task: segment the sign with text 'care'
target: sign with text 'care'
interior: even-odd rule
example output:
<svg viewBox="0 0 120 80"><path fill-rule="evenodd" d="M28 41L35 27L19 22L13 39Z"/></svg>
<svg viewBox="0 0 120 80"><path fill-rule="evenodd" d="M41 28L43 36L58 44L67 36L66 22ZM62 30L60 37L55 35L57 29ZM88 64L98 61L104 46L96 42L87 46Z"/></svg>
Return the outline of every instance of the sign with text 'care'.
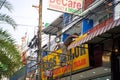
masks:
<svg viewBox="0 0 120 80"><path fill-rule="evenodd" d="M58 11L63 12L74 14L78 15L82 13L83 1L84 0L49 0L49 3L48 8L54 10Z"/></svg>

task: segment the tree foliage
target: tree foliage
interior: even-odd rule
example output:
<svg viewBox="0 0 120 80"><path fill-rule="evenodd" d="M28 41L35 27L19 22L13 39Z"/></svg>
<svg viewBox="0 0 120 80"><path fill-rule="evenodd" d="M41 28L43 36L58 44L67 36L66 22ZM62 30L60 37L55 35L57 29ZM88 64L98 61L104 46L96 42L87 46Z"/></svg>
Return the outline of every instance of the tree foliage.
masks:
<svg viewBox="0 0 120 80"><path fill-rule="evenodd" d="M14 41L9 34L8 35L6 31L2 31L2 29L0 29L0 38L1 36L0 41L0 62L6 66L7 68L8 69L4 71L0 71L2 72L0 76L4 76L8 77L14 73L12 72L16 72L14 71L19 68L21 64L20 57L21 59L19 52L16 48L14 44L15 44Z"/></svg>
<svg viewBox="0 0 120 80"><path fill-rule="evenodd" d="M11 76L17 69L19 69L22 63L21 61L21 57L20 53L17 49L15 43L15 41L7 31L4 31L1 27L0 29L0 65L3 64L5 65L6 69L4 70L0 68L0 78L2 78L2 76L7 77ZM8 15L6 14L0 13L0 22L5 22L10 25L15 29L16 25L17 26L15 21ZM3 7L7 9L7 10L11 12L12 10L12 6L8 1L4 0L0 0L0 9Z"/></svg>
<svg viewBox="0 0 120 80"><path fill-rule="evenodd" d="M10 25L15 29L15 28L17 25L15 21L13 20L15 19L13 19L8 15L4 13L0 13L0 22L5 22ZM13 8L13 7L8 1L4 0L0 0L0 9L3 7L4 8L11 12L12 12Z"/></svg>

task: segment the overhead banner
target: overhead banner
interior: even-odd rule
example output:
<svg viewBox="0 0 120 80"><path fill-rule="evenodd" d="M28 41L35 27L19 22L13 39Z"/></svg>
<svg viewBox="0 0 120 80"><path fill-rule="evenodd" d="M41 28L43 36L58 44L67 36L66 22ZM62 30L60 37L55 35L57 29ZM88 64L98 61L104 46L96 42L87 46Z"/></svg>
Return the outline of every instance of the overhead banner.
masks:
<svg viewBox="0 0 120 80"><path fill-rule="evenodd" d="M50 9L63 12L74 14L78 15L82 13L83 4L83 0L49 0L48 9Z"/></svg>

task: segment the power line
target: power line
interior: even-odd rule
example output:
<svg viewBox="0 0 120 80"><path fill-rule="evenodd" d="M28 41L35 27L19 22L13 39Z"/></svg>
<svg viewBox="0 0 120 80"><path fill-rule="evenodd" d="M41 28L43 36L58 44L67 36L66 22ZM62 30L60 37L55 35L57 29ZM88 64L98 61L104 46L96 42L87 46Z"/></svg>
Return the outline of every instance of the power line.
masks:
<svg viewBox="0 0 120 80"><path fill-rule="evenodd" d="M17 24L19 28L19 26L26 27L24 26L29 27L39 27L37 25L33 25L23 24ZM0 23L1 24L8 24L6 23Z"/></svg>
<svg viewBox="0 0 120 80"><path fill-rule="evenodd" d="M94 12L94 11L88 11L88 13L86 15L80 16L79 15L74 15L74 16L79 16L75 19L69 22L68 25L69 25L77 20L80 19L77 23L83 20L85 18L90 16L92 12L94 12L95 15L97 12ZM103 7L103 4L105 4L106 3L106 1L109 1L109 0L106 0L96 8L100 8ZM98 2L98 0L96 0L94 4L96 4ZM69 18L69 15L64 18ZM72 27L67 30L64 33L70 29L71 29ZM90 5L89 8L93 7ZM77 11L73 12L73 13L76 13ZM60 23L62 23L62 21ZM105 11L105 10L102 10ZM75 24L72 24L75 25ZM119 2L118 2L119 3ZM79 10L78 10L79 11ZM81 18L81 19L80 19ZM55 31L55 30L54 31Z"/></svg>
<svg viewBox="0 0 120 80"><path fill-rule="evenodd" d="M34 25L33 25L21 24L17 24L18 26L22 26L31 27L29 26L34 27L39 27Z"/></svg>

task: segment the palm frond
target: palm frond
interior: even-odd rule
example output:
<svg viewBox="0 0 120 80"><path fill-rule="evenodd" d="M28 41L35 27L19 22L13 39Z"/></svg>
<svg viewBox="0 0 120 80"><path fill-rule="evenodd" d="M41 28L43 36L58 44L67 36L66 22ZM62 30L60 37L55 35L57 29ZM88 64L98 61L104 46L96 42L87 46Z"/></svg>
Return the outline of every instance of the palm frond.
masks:
<svg viewBox="0 0 120 80"><path fill-rule="evenodd" d="M11 36L12 35L8 35L10 34L6 31L2 31L4 30L1 28L0 29L0 38L5 41L7 41L13 44L15 43L13 42L15 42Z"/></svg>
<svg viewBox="0 0 120 80"><path fill-rule="evenodd" d="M15 72L15 70L19 68L22 64L21 60L21 56L19 52L15 46L14 43L14 39L10 38L12 37L6 32L8 31L2 31L4 30L0 29L0 62L4 63L7 67L8 69L5 71L1 73L0 73L0 77L3 76L9 76ZM1 69L0 71L1 72Z"/></svg>
<svg viewBox="0 0 120 80"><path fill-rule="evenodd" d="M11 58L13 61L20 60L20 56L19 52L14 45L6 41L0 39L0 50L5 52L3 53L6 54L10 57L8 58Z"/></svg>
<svg viewBox="0 0 120 80"><path fill-rule="evenodd" d="M8 55L2 53L5 53L1 51L0 52L0 60L1 58L0 62L3 64L4 64L6 69L4 70L0 70L1 73L2 71L2 75L0 75L0 76L4 76L9 77L15 72L18 67L19 69L19 66L17 66L21 64L17 64L19 63L13 61L13 60L8 57Z"/></svg>
<svg viewBox="0 0 120 80"><path fill-rule="evenodd" d="M13 27L15 30L15 27L18 25L16 23L9 15L5 14L0 14L0 21L6 22L7 23Z"/></svg>
<svg viewBox="0 0 120 80"><path fill-rule="evenodd" d="M2 71L0 67L0 78L1 80L2 76L6 77L10 77L17 69L19 69L22 64L21 57L20 53L19 52L15 46L15 41L7 31L3 31L0 27L0 62L1 62L6 65L7 69L7 70ZM0 13L0 22L4 22L10 25L15 29L17 25L13 18L12 19L9 15ZM6 0L0 0L0 9L3 7L7 9L8 11L12 12L13 8L11 4Z"/></svg>
<svg viewBox="0 0 120 80"><path fill-rule="evenodd" d="M13 8L13 7L10 3L9 1L5 0L0 0L0 5L1 7L5 7L8 11L12 12Z"/></svg>
<svg viewBox="0 0 120 80"><path fill-rule="evenodd" d="M7 77L13 74L16 70L17 69L22 65L20 53L19 55L19 50L18 52L14 45L6 41L2 40L0 40L0 61L6 65L7 69L6 71L2 72L2 75L7 76Z"/></svg>

